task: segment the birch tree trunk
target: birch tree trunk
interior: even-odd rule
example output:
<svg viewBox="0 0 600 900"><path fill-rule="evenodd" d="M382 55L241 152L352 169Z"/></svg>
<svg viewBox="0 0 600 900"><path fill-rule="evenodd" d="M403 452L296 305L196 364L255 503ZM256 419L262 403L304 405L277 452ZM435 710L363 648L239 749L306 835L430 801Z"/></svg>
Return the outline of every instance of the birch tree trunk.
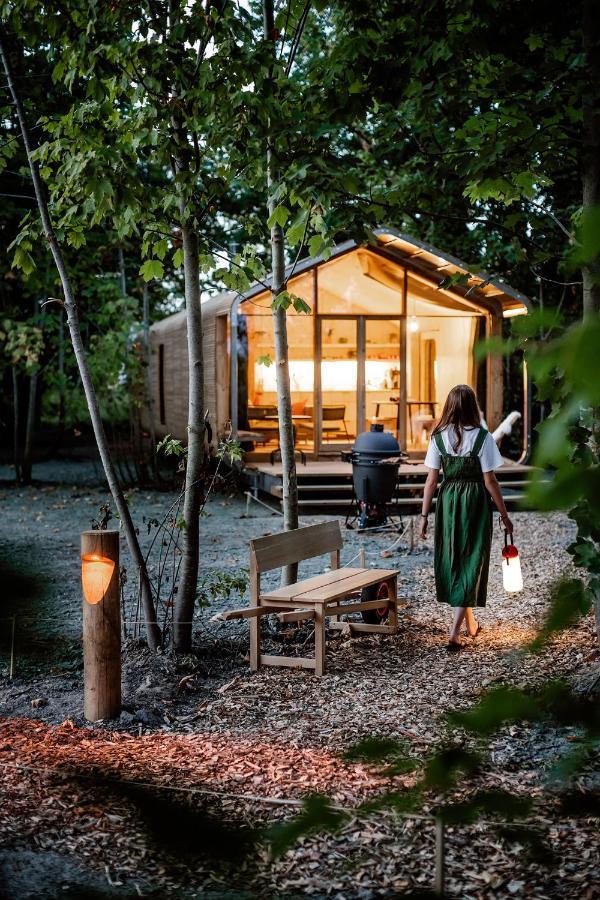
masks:
<svg viewBox="0 0 600 900"><path fill-rule="evenodd" d="M70 336L83 387L97 446L111 494L117 510L133 562L138 571L142 603L145 617L148 642L151 649L157 649L160 644L161 636L156 617L150 582L145 562L127 504L120 487L108 445L104 428L82 338L77 308L71 283L62 252L54 231L38 167L33 155L24 109L14 83L4 38L4 33L0 28L0 51L9 89L16 109L44 234L52 255L60 279L64 297L64 304Z"/></svg>
<svg viewBox="0 0 600 900"><path fill-rule="evenodd" d="M277 308L272 311L274 335L279 433L282 468L284 530L298 529L298 494L294 442L289 366L286 309ZM270 236L272 269L272 295L273 301L286 288L284 242L283 228L277 223L273 223ZM274 195L278 180L276 159L273 152L272 136L269 132L267 150L267 184L269 217L273 214L276 204ZM265 40L273 42L274 30L274 12L272 0L263 0L263 19ZM282 585L291 584L297 580L297 564L282 569Z"/></svg>
<svg viewBox="0 0 600 900"><path fill-rule="evenodd" d="M200 538L199 517L202 498L202 477L204 458L204 396L203 341L201 309L201 295L199 275L199 251L197 234L193 225L187 222L181 226L184 270L184 286L186 309L189 371L188 380L189 397L188 404L188 436L183 515L185 526L183 537L183 553L179 584L174 611L174 646L177 651L189 652L192 642L192 620L196 600L199 560L199 542ZM180 207L183 220L185 217L185 204L182 199Z"/></svg>
<svg viewBox="0 0 600 900"><path fill-rule="evenodd" d="M142 300L142 311L144 354L144 389L145 395L144 400L147 409L151 446L151 468L155 485L159 484L159 477L156 448L157 444L155 425L154 407L150 382L150 367L151 357L150 334L150 301L148 285L144 282Z"/></svg>

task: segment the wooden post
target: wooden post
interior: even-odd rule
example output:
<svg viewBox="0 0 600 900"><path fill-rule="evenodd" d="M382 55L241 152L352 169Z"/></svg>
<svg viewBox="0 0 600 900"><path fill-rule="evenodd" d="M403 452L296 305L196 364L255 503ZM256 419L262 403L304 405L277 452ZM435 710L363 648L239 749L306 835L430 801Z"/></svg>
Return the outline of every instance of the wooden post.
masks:
<svg viewBox="0 0 600 900"><path fill-rule="evenodd" d="M83 593L84 709L85 718L91 721L117 717L121 710L121 640L119 574L119 531L89 531L81 533L81 557Z"/></svg>

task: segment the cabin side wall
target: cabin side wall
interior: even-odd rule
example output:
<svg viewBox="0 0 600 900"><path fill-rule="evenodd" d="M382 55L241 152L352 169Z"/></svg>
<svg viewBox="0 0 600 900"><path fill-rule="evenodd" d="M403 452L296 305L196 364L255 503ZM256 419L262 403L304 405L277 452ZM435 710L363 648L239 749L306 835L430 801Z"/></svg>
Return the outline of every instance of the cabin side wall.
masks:
<svg viewBox="0 0 600 900"><path fill-rule="evenodd" d="M187 322L184 316L175 321L159 323L159 327L150 329L150 343L149 388L156 436L160 438L168 434L185 442L187 438L188 406L188 372ZM223 432L229 416L229 382L227 352L227 316L203 311L204 406L209 412L209 419L213 432L213 445ZM149 411L144 411L143 421L144 427L149 428L150 420Z"/></svg>
<svg viewBox="0 0 600 900"><path fill-rule="evenodd" d="M188 358L186 321L183 319L166 327L150 331L150 349L149 382L155 433L160 438L170 433L174 438L185 439L187 431L188 407Z"/></svg>

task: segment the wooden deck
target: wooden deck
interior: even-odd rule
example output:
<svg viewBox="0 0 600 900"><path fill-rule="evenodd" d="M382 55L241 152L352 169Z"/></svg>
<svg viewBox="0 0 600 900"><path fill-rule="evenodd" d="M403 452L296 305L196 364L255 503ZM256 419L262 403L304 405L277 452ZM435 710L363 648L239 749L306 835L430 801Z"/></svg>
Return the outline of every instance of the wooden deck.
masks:
<svg viewBox="0 0 600 900"><path fill-rule="evenodd" d="M346 513L350 508L353 496L352 464L336 459L323 460L308 460L304 465L297 459L297 472L300 508L304 512ZM417 511L420 507L423 487L428 471L422 460L400 464L396 494L390 509L398 513ZM283 494L282 479L282 467L281 462L251 461L244 466L243 471L247 484L256 496L265 495L273 501L280 502ZM504 466L496 473L508 505L513 507L522 497L532 466L517 463L505 458Z"/></svg>
<svg viewBox="0 0 600 900"><path fill-rule="evenodd" d="M298 474L315 475L326 477L330 475L352 475L352 463L334 459L330 460L309 460L304 464L297 460L296 465ZM248 463L244 468L257 470L266 474L278 477L282 476L282 464L278 462L272 464L268 462L257 461ZM418 475L427 475L428 469L423 462L402 463L399 468L399 476ZM504 457L504 465L496 474L500 475L509 470L513 474L529 473L533 470L533 466L520 464Z"/></svg>

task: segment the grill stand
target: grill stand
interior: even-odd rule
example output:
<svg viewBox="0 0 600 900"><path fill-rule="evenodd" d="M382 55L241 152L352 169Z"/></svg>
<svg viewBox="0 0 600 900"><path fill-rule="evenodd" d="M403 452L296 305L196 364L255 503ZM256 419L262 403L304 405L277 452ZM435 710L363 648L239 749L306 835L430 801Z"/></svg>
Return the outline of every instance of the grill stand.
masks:
<svg viewBox="0 0 600 900"><path fill-rule="evenodd" d="M399 535L403 534L405 529L402 515L396 516L392 515L387 512L387 503L385 514L385 523L373 526L363 525L360 523L362 511L353 483L351 504L345 519L345 527L349 530L354 530L358 522L357 530L362 533L366 532L373 533L393 532ZM398 493L396 487L399 480L396 479L392 501L397 497ZM368 494L365 503L368 508Z"/></svg>

